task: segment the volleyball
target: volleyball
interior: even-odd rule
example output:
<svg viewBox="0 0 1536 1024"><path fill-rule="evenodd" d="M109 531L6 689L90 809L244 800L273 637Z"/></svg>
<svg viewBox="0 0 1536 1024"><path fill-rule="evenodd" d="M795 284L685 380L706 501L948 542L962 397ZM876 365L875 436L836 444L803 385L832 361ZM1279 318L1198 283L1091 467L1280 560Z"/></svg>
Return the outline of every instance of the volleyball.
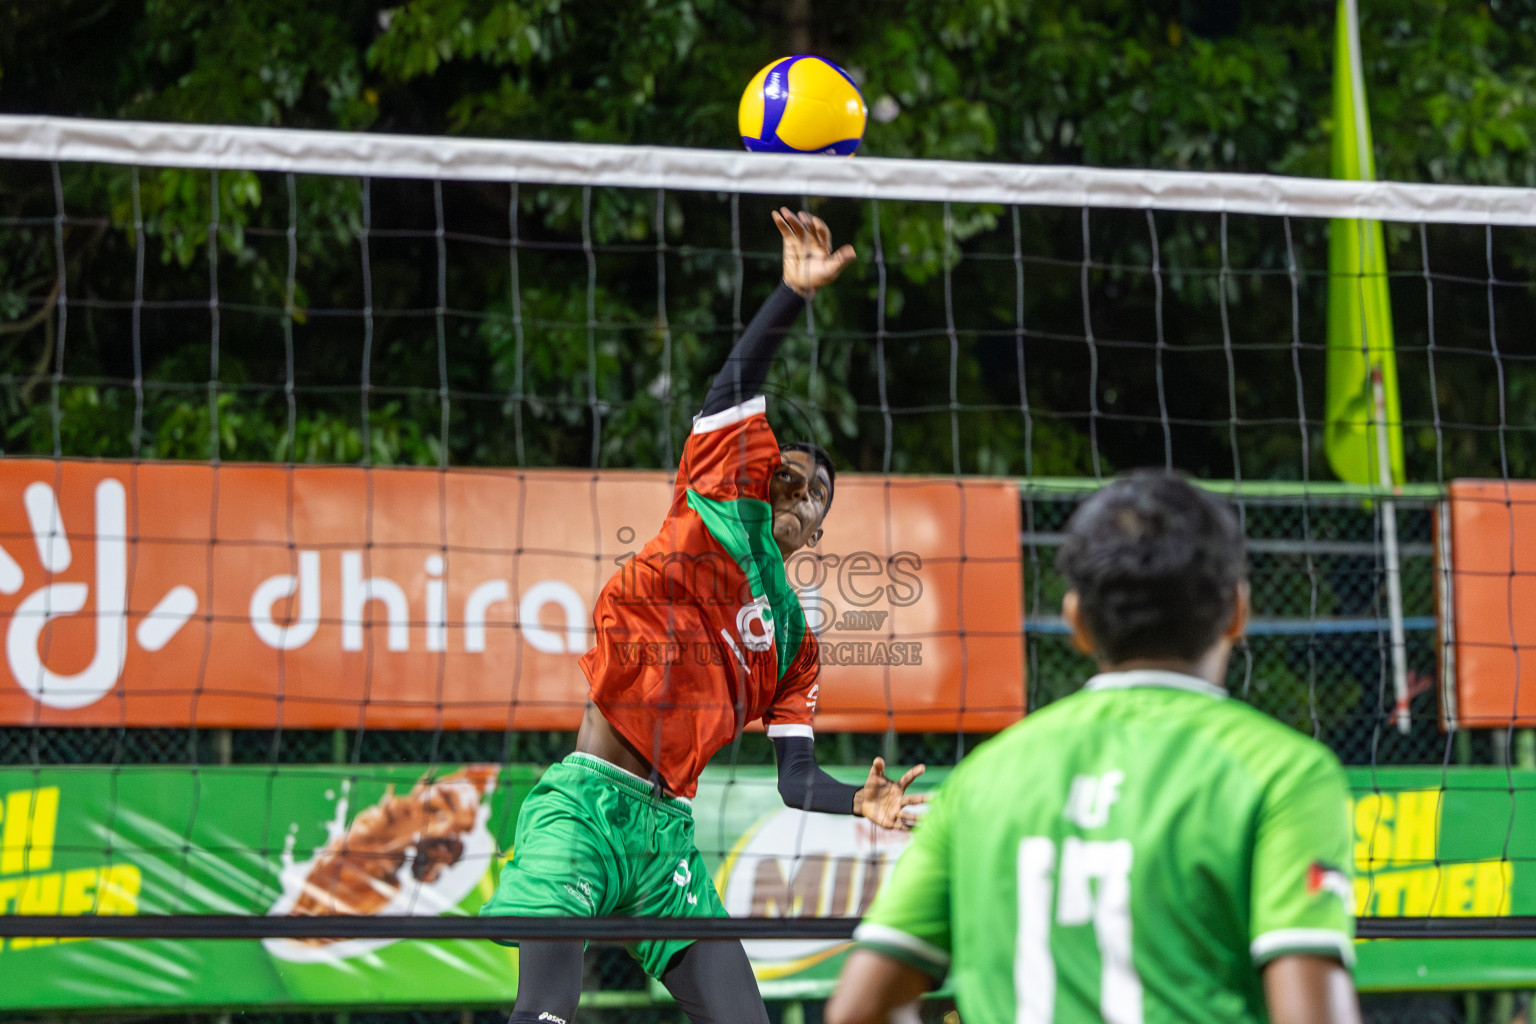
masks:
<svg viewBox="0 0 1536 1024"><path fill-rule="evenodd" d="M867 111L862 95L849 75L835 63L815 56L799 55L776 60L760 70L749 82L743 94L738 111L739 130L745 147L753 152L816 153L850 156L858 149L865 128Z"/></svg>

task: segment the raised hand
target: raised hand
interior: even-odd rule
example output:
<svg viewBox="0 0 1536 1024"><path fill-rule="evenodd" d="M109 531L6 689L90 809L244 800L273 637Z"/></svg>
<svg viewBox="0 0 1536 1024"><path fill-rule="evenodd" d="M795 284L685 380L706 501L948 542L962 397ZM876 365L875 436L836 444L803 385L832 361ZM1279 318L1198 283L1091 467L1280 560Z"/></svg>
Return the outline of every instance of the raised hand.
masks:
<svg viewBox="0 0 1536 1024"><path fill-rule="evenodd" d="M783 238L783 281L806 301L813 297L817 289L831 283L856 256L852 245L845 245L833 252L831 246L830 230L821 219L803 211L796 213L785 206L771 215Z"/></svg>
<svg viewBox="0 0 1536 1024"><path fill-rule="evenodd" d="M909 785L925 772L925 765L919 765L910 769L896 782L886 777L884 758L875 757L868 779L854 799L853 814L864 817L880 827L902 831L910 830L917 821L917 815L909 808L929 802L927 794L910 794L906 792Z"/></svg>

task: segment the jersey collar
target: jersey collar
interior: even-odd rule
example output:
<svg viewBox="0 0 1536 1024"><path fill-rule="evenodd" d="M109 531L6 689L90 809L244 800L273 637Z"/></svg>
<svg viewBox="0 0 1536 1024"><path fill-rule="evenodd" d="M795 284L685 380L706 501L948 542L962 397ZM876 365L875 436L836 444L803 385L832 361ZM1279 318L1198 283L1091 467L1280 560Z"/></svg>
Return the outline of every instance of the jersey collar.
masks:
<svg viewBox="0 0 1536 1024"><path fill-rule="evenodd" d="M1200 678L1180 673L1160 670L1134 670L1130 671L1101 673L1091 678L1083 688L1088 691L1098 691L1150 687L1177 689L1201 694L1217 699L1226 699L1229 695L1225 689Z"/></svg>

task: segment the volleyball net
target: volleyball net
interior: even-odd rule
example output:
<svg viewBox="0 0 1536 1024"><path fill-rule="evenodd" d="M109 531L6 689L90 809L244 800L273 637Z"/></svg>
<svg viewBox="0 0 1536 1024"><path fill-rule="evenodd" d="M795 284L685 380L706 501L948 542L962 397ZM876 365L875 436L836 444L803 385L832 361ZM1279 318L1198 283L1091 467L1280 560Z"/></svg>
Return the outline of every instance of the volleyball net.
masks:
<svg viewBox="0 0 1536 1024"><path fill-rule="evenodd" d="M1355 787L1356 901L1363 937L1420 937L1420 943L1363 943L1362 983L1398 987L1476 985L1535 961L1507 943L1452 943L1450 937L1530 935L1536 918L1536 688L1529 686L1536 603L1535 191L1221 175L773 155L1 117L0 128L0 384L6 460L0 461L0 606L8 663L0 694L0 954L117 969L111 944L55 942L76 935L179 939L239 934L325 992L337 963L402 979L426 969L416 936L459 964L463 1002L501 998L506 956L475 917L510 846L518 807L542 769L568 751L585 702L591 607L602 585L657 529L686 431L722 359L780 273L772 208L810 208L860 255L787 340L766 392L778 437L822 444L841 469L824 539L786 565L822 651L817 756L861 778L873 755L943 773L980 740L1076 688L1092 673L1061 625L1054 553L1074 504L1117 471L1177 467L1235 501L1251 550L1254 622L1230 669L1232 693L1335 748ZM820 980L904 839L781 806L766 738L749 732L710 765L695 804L701 845L734 921L674 926L744 937L765 979ZM1392 347L1330 335L1329 293L1344 285L1386 312ZM1381 234L1384 263L1330 270L1330 222ZM503 924L620 941L629 923Z"/></svg>

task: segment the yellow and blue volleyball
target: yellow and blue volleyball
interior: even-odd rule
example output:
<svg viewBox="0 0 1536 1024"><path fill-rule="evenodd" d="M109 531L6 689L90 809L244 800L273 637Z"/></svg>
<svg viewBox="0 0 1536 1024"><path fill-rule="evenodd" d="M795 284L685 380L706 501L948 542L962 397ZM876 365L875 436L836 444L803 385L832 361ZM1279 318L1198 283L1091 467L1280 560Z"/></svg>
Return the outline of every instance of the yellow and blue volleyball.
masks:
<svg viewBox="0 0 1536 1024"><path fill-rule="evenodd" d="M800 54L775 61L760 70L748 84L740 102L738 117L740 134L747 149L756 152L805 153L852 155L861 142L868 111L856 85L843 69L826 59Z"/></svg>

